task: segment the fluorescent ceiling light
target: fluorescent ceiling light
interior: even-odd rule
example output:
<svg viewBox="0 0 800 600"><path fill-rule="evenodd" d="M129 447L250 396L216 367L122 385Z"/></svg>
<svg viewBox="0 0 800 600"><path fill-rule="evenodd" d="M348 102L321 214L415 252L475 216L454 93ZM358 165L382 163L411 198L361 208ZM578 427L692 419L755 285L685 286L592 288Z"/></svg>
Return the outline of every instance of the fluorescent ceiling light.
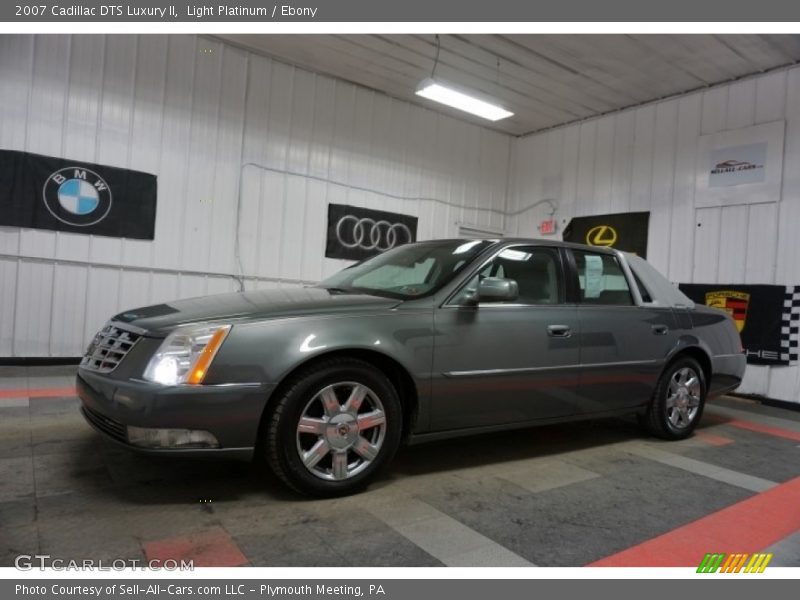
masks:
<svg viewBox="0 0 800 600"><path fill-rule="evenodd" d="M416 94L423 97L475 115L491 121L496 121L513 116L513 113L495 104L480 99L472 95L460 91L449 85L437 82L429 78L422 81L417 89Z"/></svg>

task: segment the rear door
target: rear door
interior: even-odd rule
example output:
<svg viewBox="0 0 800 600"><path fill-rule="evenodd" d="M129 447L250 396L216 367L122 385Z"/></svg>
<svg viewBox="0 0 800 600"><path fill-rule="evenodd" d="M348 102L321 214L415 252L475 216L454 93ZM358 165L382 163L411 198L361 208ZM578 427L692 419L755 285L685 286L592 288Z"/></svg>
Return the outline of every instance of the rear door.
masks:
<svg viewBox="0 0 800 600"><path fill-rule="evenodd" d="M670 349L674 346L676 335L676 322L671 309L646 304L636 305L630 288L637 283L629 281L616 254L578 250L568 250L568 261L573 269L573 279L578 302L578 317L580 325L580 373L579 378L580 412L591 413L623 409L642 405L649 400ZM646 296L647 291L643 289L642 295Z"/></svg>
<svg viewBox="0 0 800 600"><path fill-rule="evenodd" d="M567 416L576 413L579 358L577 308L565 302L565 280L561 254L554 248L534 246L515 246L503 250L479 268L478 272L447 302L435 312L435 340L431 418L431 430L437 431L504 424ZM475 289L481 277L489 276L509 278L517 281L520 296L514 301L470 304L465 299Z"/></svg>

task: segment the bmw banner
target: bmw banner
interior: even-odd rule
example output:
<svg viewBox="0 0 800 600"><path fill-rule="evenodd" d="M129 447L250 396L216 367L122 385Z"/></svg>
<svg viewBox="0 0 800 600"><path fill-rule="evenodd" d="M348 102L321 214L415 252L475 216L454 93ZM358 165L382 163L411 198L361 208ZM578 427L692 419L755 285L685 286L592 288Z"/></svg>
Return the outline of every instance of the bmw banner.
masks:
<svg viewBox="0 0 800 600"><path fill-rule="evenodd" d="M0 225L54 230L105 236L144 239L153 239L156 213L156 176L142 172L18 151L0 150Z"/></svg>
<svg viewBox="0 0 800 600"><path fill-rule="evenodd" d="M800 340L800 286L725 284L682 284L678 287L693 301L726 311L730 314L740 334L748 363L766 365L789 365L797 363Z"/></svg>
<svg viewBox="0 0 800 600"><path fill-rule="evenodd" d="M579 217L572 218L563 232L564 241L603 247L609 247L624 251L631 252L646 258L648 240L649 212L626 213Z"/></svg>
<svg viewBox="0 0 800 600"><path fill-rule="evenodd" d="M362 260L378 254L384 251L416 240L418 217L330 203L328 210L327 238L325 256L331 258Z"/></svg>

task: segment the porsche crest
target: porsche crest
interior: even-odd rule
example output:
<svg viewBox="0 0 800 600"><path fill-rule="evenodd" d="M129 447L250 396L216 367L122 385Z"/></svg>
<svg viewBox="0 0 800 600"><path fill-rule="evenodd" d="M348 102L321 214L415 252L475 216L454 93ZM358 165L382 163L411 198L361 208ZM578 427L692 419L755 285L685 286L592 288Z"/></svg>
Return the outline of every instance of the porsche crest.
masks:
<svg viewBox="0 0 800 600"><path fill-rule="evenodd" d="M750 294L733 290L719 290L705 293L705 305L724 310L730 314L734 320L737 330L741 333L745 326L747 311L750 298Z"/></svg>

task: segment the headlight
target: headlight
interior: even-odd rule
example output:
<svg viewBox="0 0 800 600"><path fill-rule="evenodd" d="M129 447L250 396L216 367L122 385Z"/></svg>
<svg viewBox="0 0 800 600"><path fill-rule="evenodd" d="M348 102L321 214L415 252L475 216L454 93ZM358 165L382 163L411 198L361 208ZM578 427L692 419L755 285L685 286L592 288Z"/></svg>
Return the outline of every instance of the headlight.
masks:
<svg viewBox="0 0 800 600"><path fill-rule="evenodd" d="M144 379L165 385L190 384L201 384L214 357L231 329L231 325L220 325L182 326L168 335L150 361L144 374Z"/></svg>

